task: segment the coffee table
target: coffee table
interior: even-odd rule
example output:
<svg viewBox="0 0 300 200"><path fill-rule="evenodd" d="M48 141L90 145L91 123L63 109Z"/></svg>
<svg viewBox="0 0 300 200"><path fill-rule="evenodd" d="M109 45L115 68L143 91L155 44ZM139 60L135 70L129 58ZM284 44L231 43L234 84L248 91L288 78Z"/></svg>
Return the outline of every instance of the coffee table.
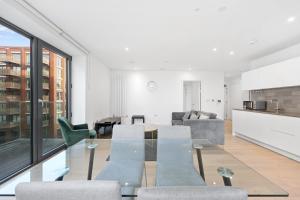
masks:
<svg viewBox="0 0 300 200"><path fill-rule="evenodd" d="M36 165L32 168L24 172L10 180L0 186L0 196L8 196L14 195L16 185L21 182L42 181L54 181L61 176L66 169L69 169L68 173L64 176L64 180L87 180L88 171L91 152L89 148L91 144L98 145L95 149L95 158L93 167L92 180L103 169L106 163L105 159L110 155L111 139L85 139L67 149L62 151L46 160ZM217 168L222 167L230 169L234 174L231 179L230 178L232 186L243 188L247 191L249 196L254 197L284 197L288 196L288 193L278 186L239 160L219 146L203 146L201 151L203 162L203 166L205 173L205 180L208 186L224 186L223 178L218 174ZM149 187L155 186L155 161L146 161L146 175ZM198 168L197 157L195 150L194 152L194 165L196 169Z"/></svg>
<svg viewBox="0 0 300 200"><path fill-rule="evenodd" d="M112 129L115 124L121 124L121 119L118 117L108 117L110 118L105 118L99 121L97 121L95 122L95 126L94 128L97 133L98 136L99 134L99 129L103 127L104 129L104 135L105 133L105 129L108 127L112 127Z"/></svg>

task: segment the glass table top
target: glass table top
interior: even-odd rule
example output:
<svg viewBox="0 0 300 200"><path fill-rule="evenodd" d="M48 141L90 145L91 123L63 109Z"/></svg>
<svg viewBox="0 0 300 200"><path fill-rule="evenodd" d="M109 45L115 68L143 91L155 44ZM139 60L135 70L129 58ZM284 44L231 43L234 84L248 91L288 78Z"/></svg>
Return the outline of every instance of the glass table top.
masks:
<svg viewBox="0 0 300 200"><path fill-rule="evenodd" d="M21 182L42 181L54 181L60 176L65 175L63 180L87 180L89 159L91 148L95 148L95 153L92 177L93 180L104 167L107 161L106 160L110 154L111 140L109 139L96 139L92 140L88 139L82 141L38 164L1 185L0 186L0 195L14 195L14 190L16 185ZM288 193L248 166L239 160L219 146L206 146L204 145L201 151L206 183L210 186L222 186L224 185L222 177L218 172L218 168L222 167L230 169L234 174L231 178L232 186L243 188L247 191L249 196L287 196ZM145 145L146 161L146 165L147 187L155 186L156 161L156 140L146 139ZM198 170L198 166L196 150L194 149L193 157L195 169ZM145 175L143 178L143 187L145 187ZM147 157L149 158L147 162Z"/></svg>

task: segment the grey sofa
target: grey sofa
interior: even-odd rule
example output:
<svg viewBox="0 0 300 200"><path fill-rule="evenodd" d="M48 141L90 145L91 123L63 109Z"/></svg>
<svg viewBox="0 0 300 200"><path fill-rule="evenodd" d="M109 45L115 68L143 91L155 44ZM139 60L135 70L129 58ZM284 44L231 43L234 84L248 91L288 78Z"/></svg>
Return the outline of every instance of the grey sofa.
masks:
<svg viewBox="0 0 300 200"><path fill-rule="evenodd" d="M191 127L192 140L197 141L197 142L203 144L208 144L223 145L224 143L224 120L218 119L216 118L216 114L212 113L200 112L202 114L208 116L208 119L183 119L185 112L173 112L172 115L172 125L182 125Z"/></svg>
<svg viewBox="0 0 300 200"><path fill-rule="evenodd" d="M120 186L117 181L63 181L59 182L38 182L22 183L16 186L16 200L83 200L94 200L98 199L105 200L121 200L121 195Z"/></svg>
<svg viewBox="0 0 300 200"><path fill-rule="evenodd" d="M157 199L162 200L247 200L247 192L241 189L232 187L200 186L196 186L192 187L156 187L140 188L138 191L138 196L137 200L153 200Z"/></svg>

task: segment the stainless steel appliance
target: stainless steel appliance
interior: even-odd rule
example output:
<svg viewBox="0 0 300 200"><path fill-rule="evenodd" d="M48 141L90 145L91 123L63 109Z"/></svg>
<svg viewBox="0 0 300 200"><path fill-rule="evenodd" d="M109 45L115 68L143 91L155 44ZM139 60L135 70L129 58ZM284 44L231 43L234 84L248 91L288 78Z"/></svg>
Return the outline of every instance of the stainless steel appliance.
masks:
<svg viewBox="0 0 300 200"><path fill-rule="evenodd" d="M243 103L243 107L244 109L255 110L266 110L267 108L267 102L265 101L244 101Z"/></svg>

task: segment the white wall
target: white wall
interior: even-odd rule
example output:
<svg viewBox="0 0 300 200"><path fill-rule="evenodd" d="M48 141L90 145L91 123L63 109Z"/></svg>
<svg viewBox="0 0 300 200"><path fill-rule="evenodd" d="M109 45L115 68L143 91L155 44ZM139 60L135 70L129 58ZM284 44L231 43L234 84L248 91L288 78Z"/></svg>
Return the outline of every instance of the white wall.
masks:
<svg viewBox="0 0 300 200"><path fill-rule="evenodd" d="M224 112L224 72L192 71L189 72L185 71L113 71L113 73L122 73L125 82L126 88L125 102L124 106L126 107L124 111L129 118L134 114L143 114L146 118L146 123L170 124L171 120L171 113L177 111L183 111L183 81L201 81L202 97L202 110L217 113L219 118L223 118ZM146 86L148 81L155 81L157 84L157 89L151 92ZM219 98L222 103L216 103Z"/></svg>
<svg viewBox="0 0 300 200"><path fill-rule="evenodd" d="M86 79L87 69L86 71L87 57L85 56L73 56L72 59L72 94L72 123L78 124L86 121L86 97L85 99L86 93Z"/></svg>
<svg viewBox="0 0 300 200"><path fill-rule="evenodd" d="M249 100L249 92L247 91L242 91L241 86L241 77L239 76L235 77L233 77L225 80L228 90L227 101L227 110L227 119L232 119L232 110L235 109L242 109L243 107L243 101Z"/></svg>
<svg viewBox="0 0 300 200"><path fill-rule="evenodd" d="M87 75L87 82L86 105L86 120L89 124L90 128L96 120L100 120L105 117L110 117L110 89L111 91L110 82L111 75L110 73L110 69L101 63L102 62L92 55L89 60L90 64Z"/></svg>

